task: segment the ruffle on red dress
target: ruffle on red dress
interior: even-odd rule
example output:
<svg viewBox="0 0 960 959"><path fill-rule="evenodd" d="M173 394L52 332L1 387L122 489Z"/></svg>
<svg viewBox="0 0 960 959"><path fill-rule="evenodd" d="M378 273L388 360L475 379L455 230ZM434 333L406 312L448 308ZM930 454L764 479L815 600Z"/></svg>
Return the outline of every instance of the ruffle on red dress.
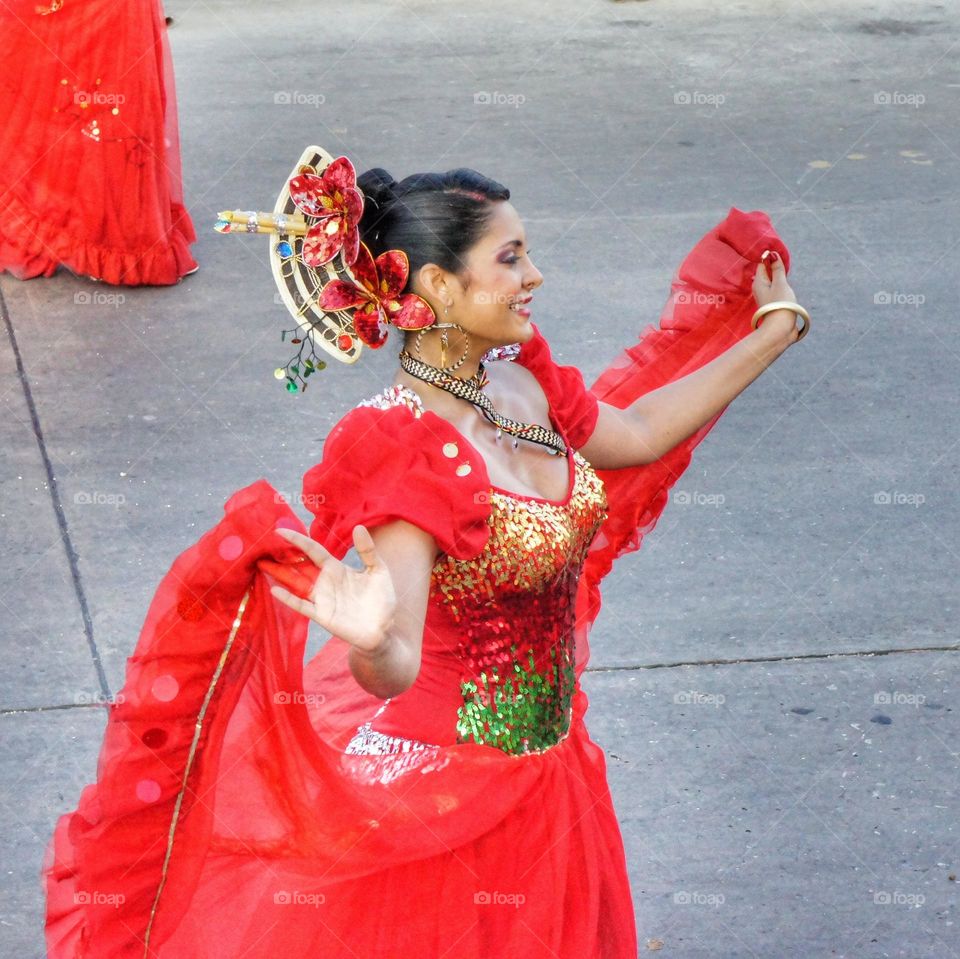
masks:
<svg viewBox="0 0 960 959"><path fill-rule="evenodd" d="M76 810L59 818L43 862L48 959L98 959L311 956L502 959L636 959L637 935L622 839L607 782L605 758L583 722L589 704L579 682L587 657L587 634L599 607L598 584L617 556L637 546L665 506L666 494L709 425L656 464L599 474L570 448L571 489L563 502L520 496L490 486L482 460L450 423L432 414L390 405L349 411L328 439L322 462L304 474L302 502L314 515L310 533L342 559L355 526L401 517L431 532L444 550L432 577L421 673L414 688L386 702L361 689L347 667L348 644L333 636L303 668L308 620L273 598L263 560L295 565L302 554L274 530L306 528L275 489L262 478L227 500L224 518L177 558L157 589L116 702L111 704L95 782L84 788ZM572 446L588 438L601 401L619 405L717 356L750 330L752 270L766 247L788 256L764 213L732 211L680 265L664 317L606 370L590 392L574 368L556 365L540 332L516 354L545 388L553 424ZM530 693L492 705L477 690L505 663L517 671L500 686ZM360 732L369 740L395 744L395 751L354 750ZM533 749L517 729L544 734L546 745ZM530 652L529 670L510 650ZM459 705L442 723L452 692ZM723 300L693 296L721 291Z"/></svg>
<svg viewBox="0 0 960 959"><path fill-rule="evenodd" d="M171 285L198 266L188 249L197 236L183 201L180 152L172 61L161 0L86 0L66 3L8 0L0 6L0 116L0 254L0 267L21 279L52 275L60 265L112 285Z"/></svg>
<svg viewBox="0 0 960 959"><path fill-rule="evenodd" d="M732 206L727 216L701 239L678 267L671 281L671 291L657 324L646 325L637 343L625 349L593 382L589 391L602 403L624 410L639 397L701 368L752 332L751 318L757 307L752 291L757 266L764 251L778 252L787 273L790 267L790 253L763 211L744 212ZM589 631L601 607L599 584L619 556L640 549L643 537L654 528L667 503L670 490L689 465L694 451L727 410L725 406L706 424L653 463L617 470L598 470L611 504L615 504L588 554L578 595L577 662L589 660Z"/></svg>
<svg viewBox="0 0 960 959"><path fill-rule="evenodd" d="M308 533L340 559L353 546L352 528L357 522L374 527L390 520L403 519L431 533L442 551L460 558L475 556L487 541L489 507L483 495L488 486L481 458L474 456L469 475L458 477L455 469L465 458L444 455L443 445L461 440L459 434L446 420L429 411L416 418L405 405L384 409L359 406L344 416L325 440L323 459L303 475L303 502L315 516ZM348 504L331 490L350 491Z"/></svg>

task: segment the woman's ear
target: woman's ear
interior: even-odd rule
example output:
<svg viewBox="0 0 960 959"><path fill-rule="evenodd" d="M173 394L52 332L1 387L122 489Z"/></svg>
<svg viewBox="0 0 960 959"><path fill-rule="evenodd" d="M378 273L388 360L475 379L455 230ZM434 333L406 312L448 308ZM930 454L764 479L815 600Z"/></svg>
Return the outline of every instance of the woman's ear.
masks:
<svg viewBox="0 0 960 959"><path fill-rule="evenodd" d="M446 272L436 264L428 263L422 266L416 275L421 289L420 292L428 299L434 302L442 302L446 292Z"/></svg>

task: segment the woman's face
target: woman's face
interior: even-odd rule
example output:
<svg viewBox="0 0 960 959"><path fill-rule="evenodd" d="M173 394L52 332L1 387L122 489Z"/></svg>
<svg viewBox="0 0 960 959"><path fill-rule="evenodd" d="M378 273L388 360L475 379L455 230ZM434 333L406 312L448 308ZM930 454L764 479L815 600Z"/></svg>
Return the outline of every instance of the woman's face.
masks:
<svg viewBox="0 0 960 959"><path fill-rule="evenodd" d="M438 312L440 321L456 322L474 336L496 346L528 341L534 333L530 323L531 305L529 301L533 291L544 281L542 275L529 258L524 228L516 209L507 201L496 201L493 208L486 233L467 253L468 282L465 289L454 276L448 291L453 302L448 313Z"/></svg>

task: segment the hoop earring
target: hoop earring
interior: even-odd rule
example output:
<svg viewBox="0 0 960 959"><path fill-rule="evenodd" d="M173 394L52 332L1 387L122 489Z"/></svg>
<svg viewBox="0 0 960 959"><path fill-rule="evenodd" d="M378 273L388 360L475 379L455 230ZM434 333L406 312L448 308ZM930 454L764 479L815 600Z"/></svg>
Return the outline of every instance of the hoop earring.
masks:
<svg viewBox="0 0 960 959"><path fill-rule="evenodd" d="M443 323L421 329L418 333L415 342L416 355L424 362L421 351L421 339L424 333L431 329L439 329L441 341L441 365L437 368L445 372L452 372L461 366L469 354L469 333L456 323ZM456 329L463 333L465 341L463 354L455 364L449 367L446 366L446 350L448 346L447 331L450 328ZM449 313L449 305L445 305L445 315Z"/></svg>

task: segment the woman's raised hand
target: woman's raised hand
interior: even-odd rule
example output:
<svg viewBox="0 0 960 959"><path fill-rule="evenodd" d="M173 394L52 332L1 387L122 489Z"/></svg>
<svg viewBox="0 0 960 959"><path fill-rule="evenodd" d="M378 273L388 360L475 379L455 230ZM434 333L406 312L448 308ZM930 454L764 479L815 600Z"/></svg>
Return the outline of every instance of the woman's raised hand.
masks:
<svg viewBox="0 0 960 959"><path fill-rule="evenodd" d="M757 268L752 289L758 307L777 301L787 301L796 302L795 293L787 281L786 271L779 255L774 251L765 251ZM797 313L788 309L774 309L761 319L761 325L769 328L777 326L787 331L793 330L793 338L796 338ZM769 277L767 270L768 262L772 273Z"/></svg>
<svg viewBox="0 0 960 959"><path fill-rule="evenodd" d="M365 569L357 570L336 559L320 543L294 530L282 528L275 531L301 549L319 572L306 599L280 586L271 586L271 593L275 598L318 623L332 634L364 651L375 651L384 640L393 621L397 601L393 581L388 568L379 555L369 532L364 525L356 525L353 530L354 545ZM292 567L261 559L260 566L282 581L293 584ZM303 576L302 566L296 575Z"/></svg>

